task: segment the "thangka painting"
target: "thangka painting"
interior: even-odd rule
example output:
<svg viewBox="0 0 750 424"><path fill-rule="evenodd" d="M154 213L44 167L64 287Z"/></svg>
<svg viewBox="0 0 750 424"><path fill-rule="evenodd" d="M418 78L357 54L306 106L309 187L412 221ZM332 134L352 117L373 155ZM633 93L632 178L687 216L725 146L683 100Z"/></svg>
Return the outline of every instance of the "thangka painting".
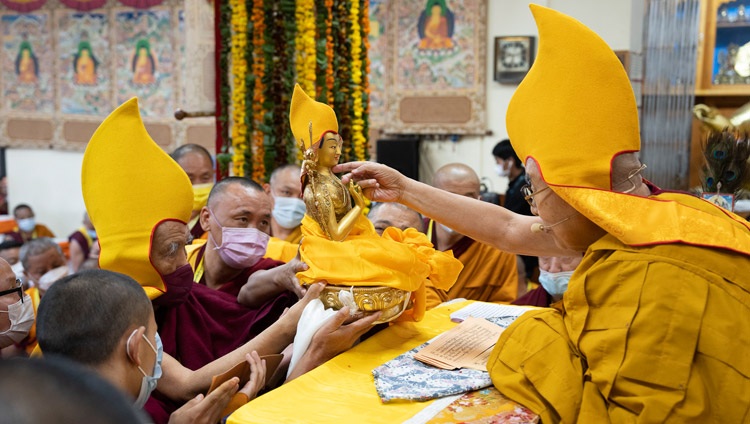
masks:
<svg viewBox="0 0 750 424"><path fill-rule="evenodd" d="M58 21L58 70L60 107L63 114L106 115L112 110L111 93L111 55L108 38L109 26L107 13L90 13L61 10L57 13Z"/></svg>
<svg viewBox="0 0 750 424"><path fill-rule="evenodd" d="M54 101L54 85L52 64L54 63L51 34L51 17L49 13L41 12L20 15L14 14L5 14L0 17L0 29L3 38L2 77L3 105L6 110L25 112L46 113L53 113L55 108Z"/></svg>
<svg viewBox="0 0 750 424"><path fill-rule="evenodd" d="M138 96L141 112L145 116L167 116L172 114L174 109L175 81L174 77L177 54L172 37L172 31L177 22L172 22L178 18L173 17L168 9L153 8L148 10L130 11L118 11L115 15L114 35L116 62L116 89L117 103L121 104L133 96Z"/></svg>
<svg viewBox="0 0 750 424"><path fill-rule="evenodd" d="M388 118L385 130L391 133L481 134L486 133L485 79L486 65L486 0L405 0L389 2L388 48L386 89Z"/></svg>
<svg viewBox="0 0 750 424"><path fill-rule="evenodd" d="M387 0L370 0L369 8L370 18L369 48L368 53L370 64L369 83L371 92L369 100L370 104L370 117L371 127L380 128L385 121L386 107L385 101L386 65L385 61L387 53L388 44L385 32L387 21Z"/></svg>

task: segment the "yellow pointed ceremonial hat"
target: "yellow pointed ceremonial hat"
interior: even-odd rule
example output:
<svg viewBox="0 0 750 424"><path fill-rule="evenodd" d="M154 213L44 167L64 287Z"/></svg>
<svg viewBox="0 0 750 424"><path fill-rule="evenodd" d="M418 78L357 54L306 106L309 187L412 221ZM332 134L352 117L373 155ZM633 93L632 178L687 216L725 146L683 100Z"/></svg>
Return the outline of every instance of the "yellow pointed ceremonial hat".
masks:
<svg viewBox="0 0 750 424"><path fill-rule="evenodd" d="M620 154L640 151L638 112L632 87L623 66L609 47L598 35L578 21L559 12L536 5L529 5L539 29L539 50L536 60L509 103L506 120L508 134L515 151L524 162L531 157L537 162L542 177L552 190L583 215L625 244L636 246L672 243L682 243L721 248L750 255L750 223L709 203L685 194L663 193L644 197L612 191L612 162Z"/></svg>
<svg viewBox="0 0 750 424"><path fill-rule="evenodd" d="M611 160L618 154L640 150L638 114L632 87L623 66L609 46L591 30L571 17L545 7L530 5L539 30L539 49L534 64L516 91L509 105L506 117L507 130L512 144L520 159L525 163L527 158L533 157L539 165L544 179L548 184L610 189Z"/></svg>
<svg viewBox="0 0 750 424"><path fill-rule="evenodd" d="M329 105L316 101L308 96L298 84L295 84L294 90L291 102L289 119L292 132L297 143L302 141L306 150L310 148L320 140L326 132L334 132L338 133L338 123L336 115L334 111Z"/></svg>
<svg viewBox="0 0 750 424"><path fill-rule="evenodd" d="M162 278L150 261L151 242L154 231L159 223L170 220L186 223L190 218L193 201L192 186L185 172L150 137L141 119L137 99L133 98L120 106L105 119L93 135L85 151L82 166L82 191L87 210L97 231L101 248L99 262L101 268L129 275L142 285L151 300L165 291L165 285Z"/></svg>

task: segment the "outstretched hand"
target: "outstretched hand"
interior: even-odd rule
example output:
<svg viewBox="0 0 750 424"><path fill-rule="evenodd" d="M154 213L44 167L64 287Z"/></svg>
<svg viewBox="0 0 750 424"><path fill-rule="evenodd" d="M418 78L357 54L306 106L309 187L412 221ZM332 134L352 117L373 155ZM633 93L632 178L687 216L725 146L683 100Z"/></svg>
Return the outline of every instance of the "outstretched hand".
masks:
<svg viewBox="0 0 750 424"><path fill-rule="evenodd" d="M219 386L218 388L207 395L200 394L172 413L169 420L169 424L214 424L218 422L221 417L221 413L230 401L232 397L239 389L239 378L233 377Z"/></svg>
<svg viewBox="0 0 750 424"><path fill-rule="evenodd" d="M408 179L403 175L397 171L384 165L373 162L361 162L352 162L336 165L332 170L337 173L346 172L342 179L343 184L347 184L351 181L357 182L362 189L366 197L373 201L384 202L395 202L400 201L403 195L405 185Z"/></svg>
<svg viewBox="0 0 750 424"><path fill-rule="evenodd" d="M289 376L287 382L315 368L339 354L351 348L363 334L367 332L381 316L381 311L352 321L348 307L343 307L315 333L307 350Z"/></svg>
<svg viewBox="0 0 750 424"><path fill-rule="evenodd" d="M257 352L253 350L252 354L246 354L246 360L250 366L250 378L243 388L240 389L239 392L245 394L250 401L255 398L260 390L265 386L266 376L266 372L267 372L265 359L261 359Z"/></svg>
<svg viewBox="0 0 750 424"><path fill-rule="evenodd" d="M296 257L287 263L269 271L274 271L273 279L275 284L282 289L290 291L296 294L298 298L302 298L305 294L306 290L300 283L296 275L299 272L305 271L309 268L307 264L301 260L299 248Z"/></svg>

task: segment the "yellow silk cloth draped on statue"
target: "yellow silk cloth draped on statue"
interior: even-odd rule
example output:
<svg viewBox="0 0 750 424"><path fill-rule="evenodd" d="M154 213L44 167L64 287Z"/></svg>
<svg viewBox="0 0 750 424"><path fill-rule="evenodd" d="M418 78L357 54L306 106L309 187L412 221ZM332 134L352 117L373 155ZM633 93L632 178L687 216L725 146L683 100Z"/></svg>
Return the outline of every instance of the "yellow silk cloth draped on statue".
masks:
<svg viewBox="0 0 750 424"><path fill-rule="evenodd" d="M296 275L303 284L310 284L324 280L332 285L345 286L385 286L413 292L414 300L414 307L411 315L414 320L419 320L424 315L425 305L425 284L428 279L433 286L447 291L456 280L463 266L450 252L441 252L434 249L432 244L424 234L412 229L402 230L390 227L385 230L382 237L377 234L370 221L363 216L359 216L353 229L343 242L331 241L323 232L319 225L306 214L302 222L303 239L300 250L302 260L309 266L307 270Z"/></svg>
<svg viewBox="0 0 750 424"><path fill-rule="evenodd" d="M228 424L255 423L302 423L367 422L400 423L410 418L433 402L395 402L383 404L377 394L371 372L376 367L452 328L457 324L450 321L449 315L472 302L468 301L443 306L429 311L420 323L402 322L393 325L308 373L246 404L229 417Z"/></svg>

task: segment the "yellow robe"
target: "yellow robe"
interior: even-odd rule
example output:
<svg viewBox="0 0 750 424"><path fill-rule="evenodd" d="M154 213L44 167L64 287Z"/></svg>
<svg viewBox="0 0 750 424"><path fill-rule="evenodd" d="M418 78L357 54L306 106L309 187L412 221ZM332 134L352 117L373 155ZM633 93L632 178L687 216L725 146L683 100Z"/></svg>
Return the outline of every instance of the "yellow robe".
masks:
<svg viewBox="0 0 750 424"><path fill-rule="evenodd" d="M750 414L750 334L746 329L750 314L750 257L724 250L678 244L637 247L627 246L609 234L591 245L564 295L562 312L550 309L527 312L502 334L488 362L493 383L504 395L540 414L544 423L663 422L746 422Z"/></svg>
<svg viewBox="0 0 750 424"><path fill-rule="evenodd" d="M452 287L448 291L439 289L428 283L427 288L427 309L433 308L443 302L457 298L462 298L479 301L508 303L516 299L518 287L518 274L516 256L479 242L475 240L469 248L458 257L463 265L463 269ZM434 221L430 221L430 229ZM432 234L429 230L428 237Z"/></svg>
<svg viewBox="0 0 750 424"><path fill-rule="evenodd" d="M299 226L284 240L272 236L269 240L265 256L263 257L267 258L287 262L291 261L297 254L302 236L301 226Z"/></svg>

